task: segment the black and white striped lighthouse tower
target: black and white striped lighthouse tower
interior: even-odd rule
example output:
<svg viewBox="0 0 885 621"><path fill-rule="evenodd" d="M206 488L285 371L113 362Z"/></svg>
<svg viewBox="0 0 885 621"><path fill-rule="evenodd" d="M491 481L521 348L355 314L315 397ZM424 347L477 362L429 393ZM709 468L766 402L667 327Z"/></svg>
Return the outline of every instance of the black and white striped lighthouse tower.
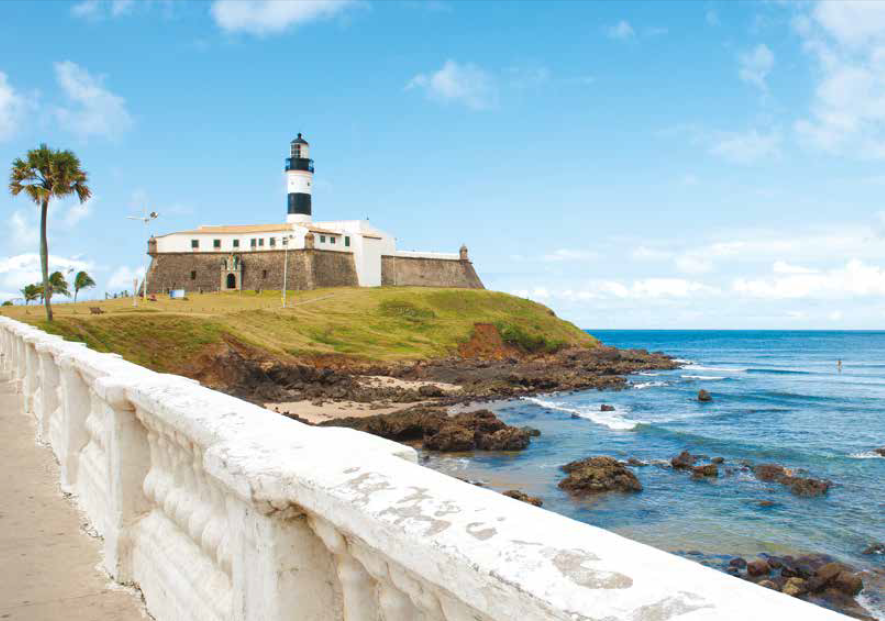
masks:
<svg viewBox="0 0 885 621"><path fill-rule="evenodd" d="M309 144L299 133L296 139L290 143L290 157L286 158L287 194L287 223L310 223L312 219L312 207L311 202L312 182L314 170L313 160L309 158Z"/></svg>

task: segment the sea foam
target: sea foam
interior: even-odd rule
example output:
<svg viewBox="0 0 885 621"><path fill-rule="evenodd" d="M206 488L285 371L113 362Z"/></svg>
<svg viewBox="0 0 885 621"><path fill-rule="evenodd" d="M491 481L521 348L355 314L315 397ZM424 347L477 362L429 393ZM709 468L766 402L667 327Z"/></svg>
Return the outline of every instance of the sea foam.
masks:
<svg viewBox="0 0 885 621"><path fill-rule="evenodd" d="M856 459L885 459L885 457L873 451L866 451L864 452L850 454L849 457Z"/></svg>
<svg viewBox="0 0 885 621"><path fill-rule="evenodd" d="M551 410L565 412L577 417L583 418L613 430L624 431L633 430L637 425L642 423L642 421L634 421L629 419L623 418L621 411L616 409L614 412L603 412L598 409L594 409L590 407L574 407L568 406L562 403L534 397L526 397L522 399L542 407Z"/></svg>

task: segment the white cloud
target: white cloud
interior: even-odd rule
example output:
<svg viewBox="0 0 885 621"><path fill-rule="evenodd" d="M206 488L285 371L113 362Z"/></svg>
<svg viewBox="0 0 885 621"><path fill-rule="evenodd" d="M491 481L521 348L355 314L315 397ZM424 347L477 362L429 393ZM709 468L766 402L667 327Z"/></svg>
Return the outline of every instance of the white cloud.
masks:
<svg viewBox="0 0 885 621"><path fill-rule="evenodd" d="M26 253L13 256L0 258L0 286L5 290L17 291L26 285L42 281L39 253ZM49 255L49 268L50 272L58 270L66 273L70 271L91 270L94 265L90 262L71 258Z"/></svg>
<svg viewBox="0 0 885 621"><path fill-rule="evenodd" d="M679 278L647 278L630 281L612 280L597 280L589 282L586 286L578 289L572 288L551 290L545 287L537 287L532 290L526 289L515 291L515 295L542 300L565 300L576 301L599 300L651 300L686 299L695 297L714 296L719 294L719 289L701 283Z"/></svg>
<svg viewBox="0 0 885 621"><path fill-rule="evenodd" d="M837 322L842 320L844 316L842 312L837 310L832 312L828 313L827 318L831 321Z"/></svg>
<svg viewBox="0 0 885 621"><path fill-rule="evenodd" d="M126 266L120 266L114 271L109 279L106 287L109 291L134 290L134 283L135 279L142 280L145 273L145 268L141 266L134 268Z"/></svg>
<svg viewBox="0 0 885 621"><path fill-rule="evenodd" d="M805 273L781 275L769 278L737 278L732 285L732 289L735 293L753 298L774 299L839 299L849 297L885 297L885 269L875 265L871 265L857 259L851 259L845 266L818 273Z"/></svg>
<svg viewBox="0 0 885 621"><path fill-rule="evenodd" d="M548 82L551 77L551 71L547 67L539 65L527 65L525 66L516 66L508 68L506 72L509 84L512 88L521 89L536 88Z"/></svg>
<svg viewBox="0 0 885 621"><path fill-rule="evenodd" d="M480 110L494 107L497 100L497 88L494 79L485 71L472 63L460 64L452 60L447 60L441 69L431 74L419 74L412 78L406 86L406 90L417 89L423 90L429 98L446 103L453 102L462 104L471 109Z"/></svg>
<svg viewBox="0 0 885 621"><path fill-rule="evenodd" d="M817 62L818 74L814 97L808 115L795 123L795 132L805 143L822 150L855 154L869 158L885 158L885 3L852 0L819 1L809 13L801 15L793 24L804 41L804 48Z"/></svg>
<svg viewBox="0 0 885 621"><path fill-rule="evenodd" d="M70 61L55 63L56 78L71 106L57 109L56 116L61 126L83 138L95 135L114 139L131 128L133 123L124 99L108 90L103 85L104 77L91 75L87 70Z"/></svg>
<svg viewBox="0 0 885 621"><path fill-rule="evenodd" d="M755 129L746 132L722 134L710 149L711 153L722 157L730 161L741 164L753 164L765 159L775 158L780 155L781 136L777 131L766 134L761 133Z"/></svg>
<svg viewBox="0 0 885 621"><path fill-rule="evenodd" d="M707 257L693 253L689 253L676 258L675 261L676 268L681 272L692 274L700 274L709 272L713 270L713 263L710 257Z"/></svg>
<svg viewBox="0 0 885 621"><path fill-rule="evenodd" d="M706 148L710 153L735 163L752 164L767 159L778 158L781 153L782 136L779 129L773 128L766 131L761 131L755 128L743 132L712 130L697 124L687 123L664 128L655 132L660 138L686 138L690 143Z"/></svg>
<svg viewBox="0 0 885 621"><path fill-rule="evenodd" d="M632 251L631 255L634 260L643 261L659 261L672 258L673 254L672 252L644 246L639 246Z"/></svg>
<svg viewBox="0 0 885 621"><path fill-rule="evenodd" d="M542 256L542 261L547 262L561 262L584 261L593 260L598 256L595 252L586 250L558 249Z"/></svg>
<svg viewBox="0 0 885 621"><path fill-rule="evenodd" d="M776 261L772 267L772 271L776 274L812 274L817 272L817 270L796 265L791 264L784 261Z"/></svg>
<svg viewBox="0 0 885 621"><path fill-rule="evenodd" d="M885 39L885 4L866 0L832 0L819 2L813 10L814 19L832 36L841 44L851 47L861 47L872 42L879 42Z"/></svg>
<svg viewBox="0 0 885 621"><path fill-rule="evenodd" d="M630 24L626 20L622 20L607 29L607 34L610 38L623 41L633 39L636 33Z"/></svg>
<svg viewBox="0 0 885 621"><path fill-rule="evenodd" d="M281 33L292 27L313 21L331 18L356 5L355 0L216 0L211 7L212 16L219 27L228 32L243 32L255 35L268 35Z"/></svg>
<svg viewBox="0 0 885 621"><path fill-rule="evenodd" d="M33 247L37 246L39 239L39 230L37 224L33 219L28 217L27 213L17 209L12 215L10 219L12 234L9 241L15 246L20 248Z"/></svg>
<svg viewBox="0 0 885 621"><path fill-rule="evenodd" d="M82 203L78 202L80 201L76 199L66 211L64 218L64 222L67 227L74 227L82 220L91 215L95 203L97 199L96 197L92 197L92 198Z"/></svg>
<svg viewBox="0 0 885 621"><path fill-rule="evenodd" d="M27 101L25 97L15 90L9 82L7 75L0 70L0 141L6 140L14 135L19 130L20 126L23 121L27 106Z"/></svg>
<svg viewBox="0 0 885 621"><path fill-rule="evenodd" d="M109 14L112 17L117 17L131 12L135 5L135 0L84 0L76 4L71 9L71 13L76 17L91 19L99 18Z"/></svg>
<svg viewBox="0 0 885 621"><path fill-rule="evenodd" d="M763 91L767 91L767 85L766 80L774 65L774 55L766 44L759 44L751 51L743 52L738 55L739 69L739 76L743 81L751 84Z"/></svg>

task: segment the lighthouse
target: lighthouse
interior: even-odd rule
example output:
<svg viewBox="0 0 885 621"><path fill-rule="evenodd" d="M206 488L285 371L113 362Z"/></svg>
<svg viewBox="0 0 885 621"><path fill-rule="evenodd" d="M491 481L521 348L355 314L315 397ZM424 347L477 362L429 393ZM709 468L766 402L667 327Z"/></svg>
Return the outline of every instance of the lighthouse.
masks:
<svg viewBox="0 0 885 621"><path fill-rule="evenodd" d="M312 207L311 202L312 182L314 170L313 160L309 158L309 144L299 132L297 138L290 143L290 155L286 160L287 194L287 223L310 223L312 219Z"/></svg>

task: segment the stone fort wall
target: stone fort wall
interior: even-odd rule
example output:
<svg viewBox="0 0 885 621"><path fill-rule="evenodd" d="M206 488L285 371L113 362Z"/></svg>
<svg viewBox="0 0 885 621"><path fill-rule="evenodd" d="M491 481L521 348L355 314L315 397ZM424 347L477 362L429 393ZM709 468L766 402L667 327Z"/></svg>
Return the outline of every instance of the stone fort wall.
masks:
<svg viewBox="0 0 885 621"><path fill-rule="evenodd" d="M266 289L280 290L283 278L285 252L280 251L240 252L235 254L242 262L239 270L224 271L222 267L224 261L230 257L230 253L161 253L153 256L148 275L148 293L166 293L169 289L201 290L205 292L221 290L228 273L236 273L238 288L247 290ZM311 249L300 249L288 251L287 290L298 290L342 286L358 286L356 267L351 253Z"/></svg>
<svg viewBox="0 0 885 621"><path fill-rule="evenodd" d="M389 286L410 286L449 287L479 289L485 288L470 261L466 259L459 260L385 255L382 259L382 285Z"/></svg>

